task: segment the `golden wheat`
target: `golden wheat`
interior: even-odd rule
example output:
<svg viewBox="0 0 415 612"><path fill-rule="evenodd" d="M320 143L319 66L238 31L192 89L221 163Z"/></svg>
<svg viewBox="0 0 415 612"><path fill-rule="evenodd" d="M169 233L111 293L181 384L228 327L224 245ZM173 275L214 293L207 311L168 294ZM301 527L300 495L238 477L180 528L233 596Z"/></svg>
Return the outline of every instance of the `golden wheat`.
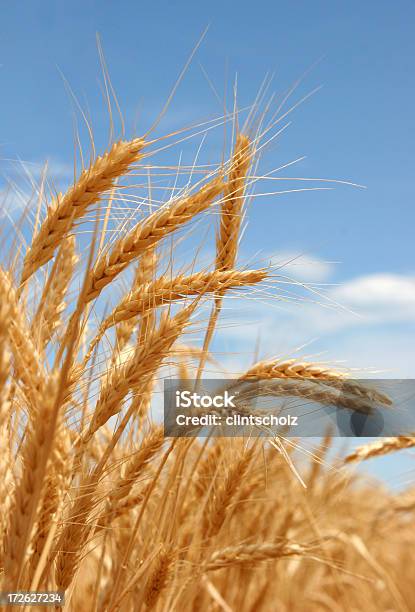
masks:
<svg viewBox="0 0 415 612"><path fill-rule="evenodd" d="M40 267L51 260L55 251L72 228L76 220L80 219L86 212L89 207L99 201L103 194L113 187L116 179L126 173L130 167L139 157L145 143L142 139L135 139L130 141L120 141L115 143L109 151L102 156L97 157L88 168L84 170L78 179L65 195L60 195L50 205L47 216L34 239L30 248L25 257L21 279L22 284Z"/></svg>
<svg viewBox="0 0 415 612"><path fill-rule="evenodd" d="M387 454L404 449L414 448L415 444L415 436L398 436L394 437L384 438L377 441L362 446L357 449L346 457L346 462L351 462L359 460L365 460L370 458Z"/></svg>
<svg viewBox="0 0 415 612"><path fill-rule="evenodd" d="M300 441L267 432L267 438L198 436L166 437L160 419L162 380L179 374L190 391L201 376L205 362L226 379L225 388L239 388L242 402L235 410L217 409L217 414L267 414L266 409L253 412L248 402L257 396L317 404L368 412L378 403L388 407L392 401L373 385L365 385L330 367L297 359L260 360L235 377L208 351L224 298L230 291L258 297L257 285L271 276L269 269L240 269L237 258L247 191L253 183L248 177L254 158L262 147L261 136L250 137L236 128L235 146L221 166L142 165L144 139L120 140L91 162L65 194L54 198L34 236L28 215L21 222L29 246L24 254L20 245L0 265L0 591L63 591L67 600L60 606L67 612L223 610L258 611L410 611L415 609L411 555L415 544L413 490L395 494L351 471L340 458L332 458L330 433L307 451ZM178 248L189 236L180 231L204 212L213 235L215 213L220 212L215 254L209 267L199 264L199 227L195 224L198 245L193 259L181 262ZM138 201L153 202L150 191L143 197L143 185L122 186L122 178L134 170L172 190L170 179L189 172L187 184L125 230ZM373 457L415 445L413 436L399 436L363 446L347 457L346 462ZM106 197L110 200L103 224L98 202ZM212 307L210 320L204 322L201 306ZM135 269L119 278L131 262ZM252 135L254 117L245 128ZM198 171L204 180L192 180ZM87 229L78 233L80 221ZM165 173L166 186L159 183Z"/></svg>
<svg viewBox="0 0 415 612"><path fill-rule="evenodd" d="M228 289L242 289L259 283L266 279L268 274L266 270L249 270L243 271L229 270L227 271L217 271L205 273L197 273L188 276L180 275L172 279L162 277L151 283L140 285L127 295L123 299L113 311L103 322L96 337L91 341L89 350L84 361L87 361L104 334L114 325L125 323L132 319L134 323L139 316L143 317L148 315L150 311L159 307L190 296L202 295L208 293L220 293ZM141 334L145 337L145 331Z"/></svg>
<svg viewBox="0 0 415 612"><path fill-rule="evenodd" d="M109 254L101 257L97 262L90 276L90 280L85 295L85 301L88 302L98 297L103 288L113 281L115 277L127 267L130 262L137 258L149 248L156 244L210 206L212 202L223 190L223 181L219 178L215 178L194 194L174 201L169 205L158 210L140 223L123 238L116 242Z"/></svg>

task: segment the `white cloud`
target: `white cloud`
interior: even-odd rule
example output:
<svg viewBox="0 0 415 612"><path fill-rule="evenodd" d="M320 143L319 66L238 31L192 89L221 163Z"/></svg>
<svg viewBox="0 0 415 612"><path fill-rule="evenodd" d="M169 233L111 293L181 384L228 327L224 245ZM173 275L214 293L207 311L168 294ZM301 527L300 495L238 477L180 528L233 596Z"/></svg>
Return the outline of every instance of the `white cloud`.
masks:
<svg viewBox="0 0 415 612"><path fill-rule="evenodd" d="M291 252L279 252L272 255L271 260L271 265L275 267L279 273L299 281L310 282L320 282L327 281L332 275L334 268L334 264L323 260L316 256L306 254Z"/></svg>
<svg viewBox="0 0 415 612"><path fill-rule="evenodd" d="M328 291L326 296L340 306L329 310L313 308L312 319L317 327L326 332L346 328L388 325L400 323L405 324L415 322L415 277L410 275L403 275L380 273L354 278Z"/></svg>
<svg viewBox="0 0 415 612"><path fill-rule="evenodd" d="M378 323L396 321L415 321L415 276L386 273L377 273L353 278L335 287L326 287L318 293L327 297L327 301L322 297L309 293L310 306L306 304L300 309L292 307L292 316L299 319L310 318L310 323L324 331L335 328L360 325L364 323ZM311 254L298 254L288 251L275 254L271 257L271 263L280 274L304 283L321 283L329 281L335 269L334 264ZM311 301L320 301L322 305L312 305ZM324 303L328 308L324 308Z"/></svg>
<svg viewBox="0 0 415 612"><path fill-rule="evenodd" d="M415 276L380 273L353 278L337 286L327 287L319 293L320 297L310 293L307 299L299 305L293 305L285 308L284 317L288 315L298 321L301 326L305 325L318 332L325 332L357 326L415 322Z"/></svg>
<svg viewBox="0 0 415 612"><path fill-rule="evenodd" d="M409 276L390 274L374 274L355 278L336 288L331 291L331 295L336 299L348 305L359 308L361 307L366 311L382 309L397 309L405 311L412 310L415 316L415 276Z"/></svg>

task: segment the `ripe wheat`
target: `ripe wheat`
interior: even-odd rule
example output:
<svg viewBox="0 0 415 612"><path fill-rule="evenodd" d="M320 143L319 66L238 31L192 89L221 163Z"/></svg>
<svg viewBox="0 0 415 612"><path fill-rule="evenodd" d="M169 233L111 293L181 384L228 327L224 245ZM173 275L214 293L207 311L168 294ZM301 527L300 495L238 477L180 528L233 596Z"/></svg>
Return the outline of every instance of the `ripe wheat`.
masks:
<svg viewBox="0 0 415 612"><path fill-rule="evenodd" d="M330 434L308 452L300 441L267 431L267 437L166 437L160 419L162 379L180 376L190 390L203 373L204 363L244 393L246 402L233 411L217 408L217 414L251 414L250 398L256 394L308 404L368 412L378 403L388 407L392 401L376 388L353 380L328 366L294 359L261 360L234 377L208 349L224 302L229 294L260 299L266 282L267 298L274 298L271 269L242 269L237 260L247 194L254 182L250 171L273 124L261 134L263 119L254 108L243 129L235 128L235 145L221 165L179 166L143 162L150 144L142 139L120 140L90 163L65 193L53 199L38 230L33 231L29 215L9 230L17 235L13 252L2 256L0 275L0 591L65 591L65 612L224 610L344 611L415 610L411 556L415 544L413 491L395 493L361 479L329 454ZM172 189L171 180L187 173L185 185L126 229L138 201L153 202L150 185L146 197L133 179L143 174L160 189ZM366 445L347 457L348 462L414 446L414 437L401 436ZM203 213L213 244L216 212L219 216L215 252L209 265L199 263L199 215ZM198 245L183 263L179 248L190 236L183 229L192 229ZM104 224L98 202L109 199ZM204 306L212 309L207 323L202 316ZM18 240L23 235L29 247L25 250Z"/></svg>

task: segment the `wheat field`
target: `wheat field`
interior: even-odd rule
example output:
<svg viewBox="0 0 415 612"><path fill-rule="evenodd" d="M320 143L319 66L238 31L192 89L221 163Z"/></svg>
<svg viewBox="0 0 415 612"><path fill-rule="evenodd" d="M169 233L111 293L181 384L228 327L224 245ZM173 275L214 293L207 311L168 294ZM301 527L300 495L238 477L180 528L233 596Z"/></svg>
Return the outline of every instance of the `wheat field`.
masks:
<svg viewBox="0 0 415 612"><path fill-rule="evenodd" d="M279 129L275 120L265 128L261 118L250 116L242 127L233 114L231 143L210 167L159 163L156 156L190 133L187 129L152 140L151 133L139 138L114 140L102 154L95 153L76 171L74 181L65 193L55 193L42 177L35 201L31 201L12 231L1 230L0 306L0 575L2 591L64 591L64 610L96 612L123 610L194 611L414 611L412 555L415 544L415 491L391 492L353 467L360 461L415 445L414 437L380 439L353 452L345 460L331 452L329 434L305 453L300 440L271 437L165 437L162 424L155 414L163 378L172 375L191 382L212 370L221 373L220 359L209 350L229 296L257 300L278 293L278 279L273 268L240 265L238 251L246 212L261 178L257 171L258 158ZM337 402L353 412L375 400L369 391L332 366L289 357L262 359L232 376L245 381L271 380L291 383L279 392L328 403ZM215 253L208 265L198 257L199 221L209 228ZM190 235L186 262L175 263L176 254ZM344 394L333 399L332 385L342 381ZM163 176L168 178L170 189L156 189ZM192 127L191 133L203 133L211 124ZM176 187L173 178L183 175L187 178Z"/></svg>

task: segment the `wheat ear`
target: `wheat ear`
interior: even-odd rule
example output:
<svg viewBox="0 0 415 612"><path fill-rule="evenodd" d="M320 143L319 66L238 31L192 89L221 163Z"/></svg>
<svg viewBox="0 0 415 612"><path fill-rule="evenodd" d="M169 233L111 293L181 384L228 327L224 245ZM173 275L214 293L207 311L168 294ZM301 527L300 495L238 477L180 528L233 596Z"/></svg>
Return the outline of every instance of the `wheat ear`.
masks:
<svg viewBox="0 0 415 612"><path fill-rule="evenodd" d="M198 467L194 484L195 495L198 499L202 497L206 494L210 487L214 477L218 469L222 456L223 449L221 444L218 442L206 451L205 456Z"/></svg>
<svg viewBox="0 0 415 612"><path fill-rule="evenodd" d="M226 473L223 483L219 486L217 490L212 492L205 510L204 517L204 532L208 537L212 537L218 534L225 521L231 515L230 506L243 480L245 474L248 468L254 453L255 448L253 445L239 457L230 464Z"/></svg>
<svg viewBox="0 0 415 612"><path fill-rule="evenodd" d="M271 360L258 362L249 368L239 379L240 381L247 380L262 380L273 379L294 378L306 380L312 380L329 383L333 386L340 388L343 392L354 394L373 401L377 401L386 405L391 405L391 401L389 397L372 388L366 386L354 380L347 379L344 373L336 371L321 364L299 361L295 359L287 360Z"/></svg>
<svg viewBox="0 0 415 612"><path fill-rule="evenodd" d="M127 267L130 262L137 258L149 248L154 245L210 206L212 202L223 190L223 181L219 178L215 178L194 194L178 199L156 211L139 223L123 238L117 241L108 254L101 257L96 264L90 276L89 286L85 294L85 301L88 302L97 297L104 288L122 271Z"/></svg>
<svg viewBox="0 0 415 612"><path fill-rule="evenodd" d="M267 396L274 397L298 397L321 404L342 407L352 410L370 414L373 409L373 403L371 399L358 395L348 394L327 387L326 382L320 379L280 378L268 382L264 380L258 388L256 385L251 389L248 387L243 388L239 395L239 400L244 399L249 400Z"/></svg>
<svg viewBox="0 0 415 612"><path fill-rule="evenodd" d="M231 270L227 271L216 271L208 273L196 273L189 276L181 275L170 279L162 277L156 281L146 285L126 296L104 323L107 329L114 323L127 320L140 314L144 314L149 310L184 298L188 296L195 296L207 293L214 293L221 292L226 289L240 289L260 283L267 277L267 272L263 270L248 270L244 271Z"/></svg>
<svg viewBox="0 0 415 612"><path fill-rule="evenodd" d="M166 549L162 549L158 555L154 564L153 570L149 577L144 593L144 599L147 610L152 610L156 605L161 593L164 589L172 572L175 560L175 554L170 550Z"/></svg>
<svg viewBox="0 0 415 612"><path fill-rule="evenodd" d="M59 590L65 590L70 584L79 565L84 547L93 528L92 524L87 522L94 504L94 496L105 462L109 455L109 448L113 448L124 430L130 415L128 411L111 440L108 448L91 474L84 477L79 488L79 493L76 498L68 518L67 524L59 539L55 576L56 583ZM154 483L150 483L150 491L154 487Z"/></svg>
<svg viewBox="0 0 415 612"><path fill-rule="evenodd" d="M83 171L74 185L69 188L65 195L60 195L54 200L49 208L47 215L24 260L21 282L25 282L43 265L52 259L55 251L73 227L76 220L84 216L90 206L99 201L103 195L113 187L117 178L127 173L134 162L138 160L145 143L143 139L137 138L130 141L117 141L104 155L97 157L89 167Z"/></svg>
<svg viewBox="0 0 415 612"><path fill-rule="evenodd" d="M30 541L31 531L35 522L38 504L43 487L47 456L47 437L56 390L56 380L54 376L49 382L35 415L29 422L27 426L25 442L22 450L23 466L22 476L16 485L10 513L10 521L5 540L4 568L7 581L12 588L16 588L24 576L24 565L26 551Z"/></svg>
<svg viewBox="0 0 415 612"><path fill-rule="evenodd" d="M139 324L136 336L137 345L144 346L151 335L155 331L157 318L155 310L153 309L138 317L133 317L133 320L139 320ZM146 415L151 404L154 382L154 376L149 381L147 386L143 391L142 395L135 395L131 401L132 418L136 419L140 416L142 419ZM149 260L149 265L147 270L143 270L142 279L147 281L154 280L156 271L157 259L155 255L155 246L152 246L143 254L142 259ZM124 322L128 325L130 321Z"/></svg>
<svg viewBox="0 0 415 612"><path fill-rule="evenodd" d="M243 544L236 546L230 546L218 551L214 552L204 567L205 571L212 571L237 566L248 565L260 562L274 560L280 558L292 556L304 556L310 551L310 547L304 546L298 544L283 541L275 543Z"/></svg>
<svg viewBox="0 0 415 612"><path fill-rule="evenodd" d="M157 257L154 248L150 248L142 255L138 263L135 274L131 294L137 293L142 288L152 281L154 277L157 263ZM132 316L127 319L120 321L116 328L116 348L117 354L121 352L128 342L134 330L140 319L140 313ZM141 334L145 337L144 323L141 318L140 324Z"/></svg>
<svg viewBox="0 0 415 612"><path fill-rule="evenodd" d="M244 134L238 134L236 141L229 174L225 187L221 211L219 232L216 243L216 270L229 270L234 267L237 256L238 244L244 201L244 195L246 178L252 158L251 144L249 139ZM222 306L222 301L225 290L223 290L216 298L209 320L203 344L203 351L197 373L197 377L199 380L205 365L208 351Z"/></svg>
<svg viewBox="0 0 415 612"><path fill-rule="evenodd" d="M216 269L221 270L228 270L234 267L236 260L244 200L244 195L246 180L252 158L251 143L247 136L238 133L228 179L224 191L224 196L221 211L219 234L217 238L216 251Z"/></svg>
<svg viewBox="0 0 415 612"><path fill-rule="evenodd" d="M68 289L78 258L75 249L75 236L68 236L62 243L49 278L46 283L39 302L39 306L32 322L32 329L37 341L40 351L45 347L58 327L61 321L61 315L65 308L65 303L64 299Z"/></svg>
<svg viewBox="0 0 415 612"><path fill-rule="evenodd" d="M415 436L400 436L394 437L384 438L372 443L367 444L359 447L352 453L347 456L345 460L347 462L351 462L359 460L364 460L375 457L380 456L401 450L415 447Z"/></svg>
<svg viewBox="0 0 415 612"><path fill-rule="evenodd" d="M42 364L42 359L36 347L30 330L27 325L24 314L20 305L18 302L16 292L8 275L0 268L0 291L10 310L10 324L8 329L10 341L10 345L14 360L15 379L21 381L24 393L28 401L29 411L33 410L45 392L46 380L46 376Z"/></svg>
<svg viewBox="0 0 415 612"><path fill-rule="evenodd" d="M146 494L146 488L136 493L133 493L124 499L120 500L115 507L111 507L108 511L103 512L97 520L95 527L95 532L98 532L109 527L113 521L124 516L138 506L143 500Z"/></svg>
<svg viewBox="0 0 415 612"><path fill-rule="evenodd" d="M46 474L43 497L38 516L36 531L34 535L31 547L32 551L29 563L29 575L28 584L30 585L36 570L51 527L54 516L58 511L62 502L63 496L70 484L71 478L72 463L70 459L70 434L62 422L57 430L51 453L50 463ZM42 572L48 574L47 567Z"/></svg>
<svg viewBox="0 0 415 612"><path fill-rule="evenodd" d="M66 525L59 539L57 546L58 550L55 567L55 580L58 590L65 591L70 584L79 565L85 543L91 530L88 520L89 515L93 506L93 498L97 484L96 478L92 476L82 481L81 492L76 498L71 510L66 518Z"/></svg>
<svg viewBox="0 0 415 612"><path fill-rule="evenodd" d="M10 358L8 346L8 332L11 321L11 310L9 302L5 301L0 306L0 430L2 430L8 419L8 390L6 386L10 371Z"/></svg>
<svg viewBox="0 0 415 612"><path fill-rule="evenodd" d="M10 310L8 302L3 302L0 306L0 450L0 534L3 534L7 524L7 520L10 504L10 496L12 481L10 437L10 399L9 395L10 391L7 386L7 382L10 372L10 357L8 347L8 331L10 323ZM0 562L3 566L3 542L0 535Z"/></svg>
<svg viewBox="0 0 415 612"><path fill-rule="evenodd" d="M135 352L128 362L120 367L111 369L103 383L93 416L87 431L82 439L82 444L87 443L95 432L108 421L110 417L118 413L124 399L130 390L134 389L139 396L169 352L172 346L182 332L194 310L194 304L192 304L181 311L172 318L164 317L158 328L149 335L144 345L138 345Z"/></svg>
<svg viewBox="0 0 415 612"><path fill-rule="evenodd" d="M244 271L230 270L228 271L216 271L208 273L197 273L188 276L180 275L172 279L162 277L153 282L137 288L128 294L124 298L108 317L103 321L96 336L92 341L85 357L84 362L88 361L95 348L108 329L114 325L134 320L139 316L144 316L152 310L159 307L190 296L195 296L208 293L221 293L225 290L232 289L240 289L260 283L267 277L267 272L263 270L248 270Z"/></svg>
<svg viewBox="0 0 415 612"><path fill-rule="evenodd" d="M120 504L130 493L135 483L151 461L162 447L164 440L164 428L159 426L151 429L149 433L143 440L139 449L123 467L123 473L115 482L111 488L104 513L97 521L98 527L108 526L119 512L118 511ZM142 497L142 492L140 498Z"/></svg>

